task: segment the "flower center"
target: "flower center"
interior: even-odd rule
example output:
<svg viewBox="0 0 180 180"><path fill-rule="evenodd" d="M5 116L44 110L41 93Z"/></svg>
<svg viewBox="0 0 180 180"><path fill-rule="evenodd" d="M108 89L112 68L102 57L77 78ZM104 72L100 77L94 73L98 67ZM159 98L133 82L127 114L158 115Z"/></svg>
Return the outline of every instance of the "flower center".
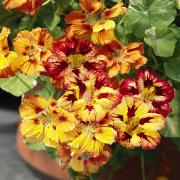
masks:
<svg viewBox="0 0 180 180"><path fill-rule="evenodd" d="M72 69L80 68L81 67L84 60L85 60L85 56L84 56L81 54L77 54L75 55L71 55L68 57L68 61Z"/></svg>
<svg viewBox="0 0 180 180"><path fill-rule="evenodd" d="M152 101L153 100L156 93L156 88L152 86L153 87L148 87L144 88L142 92L142 97L143 95L144 100L148 101Z"/></svg>

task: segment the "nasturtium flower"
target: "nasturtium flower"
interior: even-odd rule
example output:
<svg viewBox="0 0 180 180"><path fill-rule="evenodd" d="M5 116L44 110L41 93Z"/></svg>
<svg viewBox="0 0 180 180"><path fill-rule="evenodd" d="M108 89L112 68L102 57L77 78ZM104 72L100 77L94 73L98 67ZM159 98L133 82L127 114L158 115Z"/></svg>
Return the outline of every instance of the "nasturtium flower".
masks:
<svg viewBox="0 0 180 180"><path fill-rule="evenodd" d="M128 44L124 46L117 41L113 41L109 44L104 46L99 52L101 54L107 57L107 58L103 59L107 62L108 73L109 77L113 77L117 75L118 73L122 74L126 74L130 72L131 68L133 68L137 69L147 63L147 59L148 58L144 57L144 48L143 43L136 43L138 42Z"/></svg>
<svg viewBox="0 0 180 180"><path fill-rule="evenodd" d="M25 96L20 107L20 115L22 120L21 127L21 131L25 141L28 142L36 142L43 141L45 145L49 146L50 147L55 147L60 143L62 143L67 142L71 140L76 136L76 132L74 130L75 127L78 123L73 113L70 113L64 109L58 106L56 100L47 100L43 97L36 95L33 95L29 96Z"/></svg>
<svg viewBox="0 0 180 180"><path fill-rule="evenodd" d="M99 89L96 89L96 79L92 77L91 79L85 82L79 81L71 87L71 91L73 91L74 95L70 93L67 93L72 95L68 99L66 94L68 91L65 92L67 104L71 102L73 103L73 108L75 108L76 113L78 118L79 118L84 122L93 122L91 121L97 122L101 121L106 115L108 110L109 110L116 106L120 100L121 99L118 91L113 89L113 88L107 86L103 86ZM63 95L62 97L57 101L61 101L60 99L63 98L63 101L65 100ZM69 106L66 107L69 108Z"/></svg>
<svg viewBox="0 0 180 180"><path fill-rule="evenodd" d="M150 70L146 69L141 69L137 71L136 78L135 80L128 78L123 79L120 84L119 89L119 90L122 95L130 95L139 98L150 105L151 109L152 112L159 113L166 117L171 111L169 104L172 100L174 96L174 90L173 88L167 81L160 79L156 73Z"/></svg>
<svg viewBox="0 0 180 180"><path fill-rule="evenodd" d="M3 3L3 5L6 9L11 10L15 9L21 12L33 15L35 15L36 9L42 5L43 1L44 0L4 0Z"/></svg>
<svg viewBox="0 0 180 180"><path fill-rule="evenodd" d="M66 168L71 168L75 171L76 171L85 175L89 175L90 173L94 173L98 171L100 167L107 163L111 155L110 148L108 147L104 148L102 152L100 154L96 155L89 153L80 153L80 152L74 155L72 154L72 150L70 146L66 144L60 144L57 148L57 152L61 161L61 167Z"/></svg>
<svg viewBox="0 0 180 180"><path fill-rule="evenodd" d="M97 73L97 71L101 70L101 71L105 69L106 65L105 61L102 60L95 56L96 48L94 44L91 41L87 40L80 40L70 39L64 36L54 42L53 47L54 54L49 57L46 61L45 66L46 72L52 79L57 80L58 80L59 83L61 88L67 88L71 85L70 84L74 82L76 78L86 78L87 71L93 73ZM63 77L66 76L66 78Z"/></svg>
<svg viewBox="0 0 180 180"><path fill-rule="evenodd" d="M51 35L50 35L46 29L42 28L37 28L30 31L25 30L20 32L19 32L14 40L13 39L14 50L17 54L17 55L22 57L25 59L21 66L19 70L24 74L35 74L39 75L41 72L45 71L44 66L44 64L46 60L52 53L51 54L53 39Z"/></svg>
<svg viewBox="0 0 180 180"><path fill-rule="evenodd" d="M114 29L116 25L114 20L117 16L126 14L127 8L123 7L123 3L117 3L116 5L109 9L104 9L106 8L104 4L98 0L81 0L80 3L80 7L83 12L79 11L74 11L69 13L65 18L65 22L70 25L66 30L67 36L71 38L73 37L78 39L85 38L91 35L91 40L96 44L103 45L109 43L114 40L116 39L114 32Z"/></svg>
<svg viewBox="0 0 180 180"><path fill-rule="evenodd" d="M74 170L85 175L89 175L90 173L94 173L98 171L100 167L107 163L110 157L110 152L107 150L103 150L101 153L96 156L93 156L85 153L80 155L76 155L72 157L69 163L69 167L70 167Z"/></svg>
<svg viewBox="0 0 180 180"><path fill-rule="evenodd" d="M9 49L8 42L8 37L10 33L10 29L4 27L3 26L2 31L0 34L0 78L7 78L15 75L15 74L18 69L20 64L19 62L20 58L18 58L16 53L14 51L10 51Z"/></svg>
<svg viewBox="0 0 180 180"><path fill-rule="evenodd" d="M173 99L174 95L174 91L172 87L167 81L160 79L156 73L150 70L146 69L141 69L137 72L136 77L136 82L140 92L141 92L142 96L145 100L146 101L155 101L158 103L168 103Z"/></svg>
<svg viewBox="0 0 180 180"><path fill-rule="evenodd" d="M20 125L21 132L26 142L37 142L43 140L43 129L44 131L43 125L43 121L44 120L40 119L41 113L42 115L48 105L48 101L45 99L39 96L26 96L23 100L21 105L19 109L20 115L22 120L21 127Z"/></svg>
<svg viewBox="0 0 180 180"><path fill-rule="evenodd" d="M133 149L133 148L141 146L144 149L153 149L159 144L161 136L160 135L158 131L162 129L165 125L165 120L163 116L159 114L155 113L150 113L150 106L142 101L136 98L129 96L125 96L122 100L120 104L112 111L112 116L114 120L114 124L117 129L118 135L118 140L121 145L127 148Z"/></svg>

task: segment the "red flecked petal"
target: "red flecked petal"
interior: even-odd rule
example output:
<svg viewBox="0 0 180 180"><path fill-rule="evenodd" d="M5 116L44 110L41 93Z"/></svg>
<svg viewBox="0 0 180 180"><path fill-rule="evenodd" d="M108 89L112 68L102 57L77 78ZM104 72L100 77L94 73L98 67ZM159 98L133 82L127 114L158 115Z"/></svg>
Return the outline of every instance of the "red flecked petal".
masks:
<svg viewBox="0 0 180 180"><path fill-rule="evenodd" d="M46 61L45 64L45 68L47 72L48 75L54 79L55 79L55 80L60 78L62 74L62 73L68 66L67 62L65 60L61 60L58 56L54 55L50 56Z"/></svg>
<svg viewBox="0 0 180 180"><path fill-rule="evenodd" d="M54 42L53 47L54 53L60 55L63 53L67 56L73 53L75 53L76 48L76 44L75 40L69 39L65 36L64 36L60 38Z"/></svg>
<svg viewBox="0 0 180 180"><path fill-rule="evenodd" d="M81 40L80 42L79 40L79 44L78 51L79 53L84 55L91 52L95 47L95 46L91 41L87 40Z"/></svg>
<svg viewBox="0 0 180 180"><path fill-rule="evenodd" d="M152 102L152 105L151 112L160 114L164 116L165 117L167 117L169 113L173 112L172 111L172 109L168 103L164 104L161 104L156 102Z"/></svg>
<svg viewBox="0 0 180 180"><path fill-rule="evenodd" d="M139 94L139 91L137 87L136 83L133 79L129 78L125 78L127 79L123 79L120 83L119 88L119 92L123 95L134 95Z"/></svg>

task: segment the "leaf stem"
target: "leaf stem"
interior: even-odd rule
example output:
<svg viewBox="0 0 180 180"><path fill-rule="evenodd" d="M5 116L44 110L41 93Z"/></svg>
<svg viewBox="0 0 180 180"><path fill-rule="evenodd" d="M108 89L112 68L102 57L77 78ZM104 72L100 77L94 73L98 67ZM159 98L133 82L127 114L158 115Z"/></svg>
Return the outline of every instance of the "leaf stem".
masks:
<svg viewBox="0 0 180 180"><path fill-rule="evenodd" d="M142 151L141 156L141 164L142 178L144 180L146 180L145 172L144 163L144 153Z"/></svg>
<svg viewBox="0 0 180 180"><path fill-rule="evenodd" d="M158 62L155 56L152 48L150 48L150 54L155 64L155 68L153 69L157 69L159 66Z"/></svg>
<svg viewBox="0 0 180 180"><path fill-rule="evenodd" d="M52 2L52 0L48 0L46 1L41 5L44 6L48 4L48 3Z"/></svg>

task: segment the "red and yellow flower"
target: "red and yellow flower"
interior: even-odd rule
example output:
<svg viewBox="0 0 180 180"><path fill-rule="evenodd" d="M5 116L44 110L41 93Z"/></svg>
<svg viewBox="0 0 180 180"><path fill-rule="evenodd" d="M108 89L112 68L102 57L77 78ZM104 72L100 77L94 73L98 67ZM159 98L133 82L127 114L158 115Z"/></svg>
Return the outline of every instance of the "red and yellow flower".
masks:
<svg viewBox="0 0 180 180"><path fill-rule="evenodd" d="M3 5L6 9L11 10L15 9L21 12L33 15L35 15L36 9L42 5L43 1L44 0L4 0L3 3Z"/></svg>
<svg viewBox="0 0 180 180"><path fill-rule="evenodd" d="M136 43L138 42L127 44L129 45L124 46L117 41L112 41L112 42L104 46L99 50L98 54L104 56L104 61L106 61L108 70L108 74L110 78L115 76L119 73L121 74L125 74L129 73L131 68L135 68L137 69L147 63L147 59L148 58L144 57L144 48L143 43Z"/></svg>
<svg viewBox="0 0 180 180"><path fill-rule="evenodd" d="M174 90L172 86L166 81L159 78L156 73L150 70L146 69L141 69L137 72L136 76L136 80L131 79L127 78L121 81L119 88L120 93L123 95L130 95L139 98L145 102L145 103L149 104L151 108L151 112L159 113L166 117L171 111L169 104L172 100L174 96Z"/></svg>
<svg viewBox="0 0 180 180"><path fill-rule="evenodd" d="M62 144L58 146L57 151L59 156L61 160L61 166L66 168L69 167L73 169L73 170L83 174L84 175L89 175L90 173L94 173L98 171L100 167L107 163L110 157L110 150L107 148L104 149L101 153L97 155L93 155L88 153L84 153L80 154L72 155L70 146L69 146L65 144Z"/></svg>
<svg viewBox="0 0 180 180"><path fill-rule="evenodd" d="M0 78L7 78L15 75L15 74L19 67L19 60L17 55L14 51L10 51L9 49L8 42L8 36L10 33L10 29L4 27L3 26L2 31L0 34Z"/></svg>
<svg viewBox="0 0 180 180"><path fill-rule="evenodd" d="M83 174L86 175L90 175L88 174L98 172L99 168L104 165L106 164L110 157L110 152L106 150L103 150L101 153L96 156L93 156L85 153L80 155L76 155L72 157L69 163L69 165L73 170Z"/></svg>
<svg viewBox="0 0 180 180"><path fill-rule="evenodd" d="M45 145L50 147L54 147L58 146L59 143L64 143L69 141L73 139L74 136L76 136L76 132L74 130L76 126L78 123L73 113L70 113L64 109L58 106L56 100L47 100L44 98L40 96L34 95L30 95L32 96L26 96L23 100L19 110L22 121L20 128L25 141L28 142L33 142L31 143L43 141Z"/></svg>
<svg viewBox="0 0 180 180"><path fill-rule="evenodd" d="M89 73L93 73L94 74L105 69L106 65L106 63L102 60L97 57L94 56L96 49L96 48L92 42L88 40L80 40L70 39L64 36L55 41L53 47L54 54L49 57L46 61L45 66L47 73L52 79L57 80L61 88L69 88L69 85L70 87L72 83L74 83L77 78L84 79L88 78L87 74ZM63 77L67 74L69 75L65 78Z"/></svg>
<svg viewBox="0 0 180 180"><path fill-rule="evenodd" d="M20 71L25 74L37 74L37 75L44 71L45 71L44 66L44 64L46 60L52 53L51 51L52 49L53 38L52 37L48 32L46 29L40 28L36 28L31 31L27 31L27 30L19 32L14 40L13 39L14 50L17 54L19 57L23 57L23 61L21 63Z"/></svg>
<svg viewBox="0 0 180 180"><path fill-rule="evenodd" d="M123 8L123 3L117 3L116 5L109 9L103 10L105 9L105 5L101 2L98 0L81 0L80 3L81 10L84 11L84 15L82 11L74 11L68 14L65 18L66 23L71 25L66 29L67 36L71 38L73 37L79 39L88 37L90 34L92 40L95 44L99 44L101 45L106 44L116 39L114 32L114 29L116 25L114 19L115 18L120 15L124 15L127 10L124 6Z"/></svg>
<svg viewBox="0 0 180 180"><path fill-rule="evenodd" d="M164 127L165 123L165 120L163 116L159 114L155 113L150 113L150 106L139 99L128 96L124 97L123 96L122 102L114 109L112 113L112 117L114 118L114 124L117 129L118 133L118 140L121 145L131 149L137 147L142 146L143 149L152 149L156 147L159 143L160 141L160 134L157 132L160 130Z"/></svg>

